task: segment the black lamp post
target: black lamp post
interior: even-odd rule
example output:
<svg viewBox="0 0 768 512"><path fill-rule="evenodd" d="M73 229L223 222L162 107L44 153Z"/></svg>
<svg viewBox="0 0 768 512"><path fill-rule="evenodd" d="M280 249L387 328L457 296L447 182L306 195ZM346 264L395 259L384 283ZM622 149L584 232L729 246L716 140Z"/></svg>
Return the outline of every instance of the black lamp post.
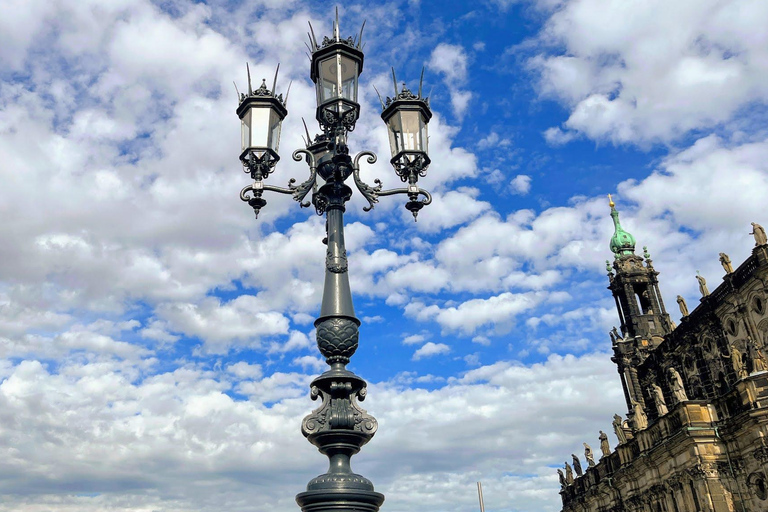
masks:
<svg viewBox="0 0 768 512"><path fill-rule="evenodd" d="M357 91L358 78L363 66L362 37L343 39L339 36L338 12L332 36L318 44L310 24L312 57L311 78L316 85L317 105L316 118L323 132L312 141L307 140L307 148L294 151L293 159L299 162L303 158L309 164L310 177L298 186L292 178L286 188L268 185L263 182L273 170L279 158L277 154L281 123L287 112L282 96L263 87L242 95L237 112L242 121L243 138L241 160L254 182L241 191L241 199L249 203L257 215L266 202L261 196L266 190L291 195L303 208L311 204L303 201L311 190L311 203L319 214L327 214L327 238L325 283L320 314L315 323L318 347L330 368L311 383L311 399L321 399L321 405L303 420L301 431L331 461L328 471L310 481L305 492L298 494L296 499L303 512L377 512L384 499L368 479L351 471L350 460L373 436L377 429L377 421L358 405L366 396L366 382L345 368L358 346L360 322L355 316L348 276L348 266L344 240L343 213L353 191L345 182L350 176L370 205L363 209L368 212L382 195L406 194L409 199L405 206L416 217L420 209L432 201L429 192L418 187L418 178L425 176L430 161L427 152L427 124L432 115L427 100L413 94L404 87L398 92L395 82L395 96L382 103L382 118L388 125L392 155L391 162L398 177L408 184L407 188L384 190L378 178L373 187L361 181L359 160L366 155L368 164L376 163L376 154L364 150L353 157L348 156L347 135L354 129L360 110ZM325 183L317 182L318 174Z"/></svg>

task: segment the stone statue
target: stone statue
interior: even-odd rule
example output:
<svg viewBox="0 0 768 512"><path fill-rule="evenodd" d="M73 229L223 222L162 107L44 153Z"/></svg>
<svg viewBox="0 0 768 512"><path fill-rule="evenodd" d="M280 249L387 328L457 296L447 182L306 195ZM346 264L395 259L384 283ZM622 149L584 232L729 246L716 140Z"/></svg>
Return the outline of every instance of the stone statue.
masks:
<svg viewBox="0 0 768 512"><path fill-rule="evenodd" d="M664 398L662 389L658 384L654 383L650 386L651 395L653 396L659 418L665 415L669 412L668 411Z"/></svg>
<svg viewBox="0 0 768 512"><path fill-rule="evenodd" d="M768 242L768 238L766 235L765 229L759 224L753 222L751 223L753 231L749 234L754 235L755 241L756 246L764 245Z"/></svg>
<svg viewBox="0 0 768 512"><path fill-rule="evenodd" d="M677 301L682 317L685 317L689 315L689 311L686 303L684 298L680 295L677 295Z"/></svg>
<svg viewBox="0 0 768 512"><path fill-rule="evenodd" d="M719 260L724 269L727 275L728 274L735 272L734 271L731 260L727 254L721 252L719 255L720 256Z"/></svg>
<svg viewBox="0 0 768 512"><path fill-rule="evenodd" d="M699 289L702 296L703 297L705 297L709 295L709 290L708 290L705 278L699 274L698 270L697 273L696 278L699 284Z"/></svg>
<svg viewBox="0 0 768 512"><path fill-rule="evenodd" d="M559 480L561 486L561 490L564 490L566 487L566 480L564 475L561 469L557 469Z"/></svg>
<svg viewBox="0 0 768 512"><path fill-rule="evenodd" d="M751 338L748 338L747 343L748 356L752 364L752 373L762 372L767 370L766 362L764 357L762 353L755 343Z"/></svg>
<svg viewBox="0 0 768 512"><path fill-rule="evenodd" d="M573 468L574 469L577 476L578 477L582 476L583 474L582 468L580 462L578 458L575 454L572 454Z"/></svg>
<svg viewBox="0 0 768 512"><path fill-rule="evenodd" d="M627 439L626 434L623 429L623 422L622 417L615 413L612 424L614 429L615 435L616 435L620 445L626 443Z"/></svg>
<svg viewBox="0 0 768 512"><path fill-rule="evenodd" d="M573 472L570 465L566 461L565 463L565 475L566 483L569 485L573 484L574 480L573 476Z"/></svg>
<svg viewBox="0 0 768 512"><path fill-rule="evenodd" d="M583 443L585 451L585 458L587 461L589 467L591 467L595 466L594 456L593 451L590 446L586 443Z"/></svg>
<svg viewBox="0 0 768 512"><path fill-rule="evenodd" d="M677 402L687 401L688 400L681 376L674 367L670 367L668 371L671 389L674 396Z"/></svg>
<svg viewBox="0 0 768 512"><path fill-rule="evenodd" d="M641 404L633 400L632 399L633 413L633 421L635 430L642 430L646 429L648 425L647 416Z"/></svg>
<svg viewBox="0 0 768 512"><path fill-rule="evenodd" d="M621 335L618 332L617 328L614 326L613 325L611 332L616 339L617 341L623 339Z"/></svg>
<svg viewBox="0 0 768 512"><path fill-rule="evenodd" d="M742 353L738 349L735 345L731 345L731 353L730 357L733 368L737 376L737 378L741 379L747 377L747 372Z"/></svg>
<svg viewBox="0 0 768 512"><path fill-rule="evenodd" d="M608 436L600 429L599 441L600 439L600 445L602 453L602 457L606 457L610 455L611 451L610 445L608 440Z"/></svg>

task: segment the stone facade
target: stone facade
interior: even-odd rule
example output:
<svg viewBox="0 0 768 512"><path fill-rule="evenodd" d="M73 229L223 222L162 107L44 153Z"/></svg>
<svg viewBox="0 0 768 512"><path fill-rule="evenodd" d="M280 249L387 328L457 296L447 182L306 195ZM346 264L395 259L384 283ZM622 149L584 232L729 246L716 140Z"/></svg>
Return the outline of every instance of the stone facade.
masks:
<svg viewBox="0 0 768 512"><path fill-rule="evenodd" d="M745 512L768 511L768 365L764 355L768 341L768 246L760 235L751 255L734 270L727 255L720 254L726 276L710 294L705 280L699 276L701 300L690 312L681 296L677 300L683 317L678 327L670 320L659 292L657 274L646 249L642 257L634 255L634 239L619 226L618 213L611 204L616 232L611 240L614 262L608 265L610 289L616 301L622 331L611 331L612 345L628 409L627 419L616 415L613 429L619 443L612 452L604 442L603 457L594 465L585 468L583 475L560 479L563 512L616 512L620 511L669 512Z"/></svg>

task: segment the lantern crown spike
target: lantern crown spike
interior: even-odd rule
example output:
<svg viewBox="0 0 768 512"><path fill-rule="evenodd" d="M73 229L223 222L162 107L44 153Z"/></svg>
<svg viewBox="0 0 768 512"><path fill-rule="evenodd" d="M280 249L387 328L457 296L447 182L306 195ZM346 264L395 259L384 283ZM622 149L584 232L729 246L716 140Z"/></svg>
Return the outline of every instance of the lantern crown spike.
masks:
<svg viewBox="0 0 768 512"><path fill-rule="evenodd" d="M279 70L280 64L278 63L275 73L273 82L272 91L273 95L275 94Z"/></svg>
<svg viewBox="0 0 768 512"><path fill-rule="evenodd" d="M336 6L335 11L334 35L335 41L340 41L339 18L338 6Z"/></svg>
<svg viewBox="0 0 768 512"><path fill-rule="evenodd" d="M317 39L316 38L311 22L307 21L310 29L310 33L308 33L310 41L312 45L312 49L311 50L312 52L317 51L318 47Z"/></svg>
<svg viewBox="0 0 768 512"><path fill-rule="evenodd" d="M364 29L366 22L366 20L364 20L362 24L357 42L357 47L358 49L362 49L362 38Z"/></svg>
<svg viewBox="0 0 768 512"><path fill-rule="evenodd" d="M247 63L246 61L247 74L248 88L248 94L250 97L253 93L252 87L250 70L248 61Z"/></svg>

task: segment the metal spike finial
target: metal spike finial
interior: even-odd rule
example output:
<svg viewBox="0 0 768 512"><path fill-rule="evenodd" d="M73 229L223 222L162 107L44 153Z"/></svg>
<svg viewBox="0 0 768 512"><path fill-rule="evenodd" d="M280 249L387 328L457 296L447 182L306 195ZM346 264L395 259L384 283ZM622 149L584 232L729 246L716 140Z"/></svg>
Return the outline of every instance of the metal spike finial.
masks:
<svg viewBox="0 0 768 512"><path fill-rule="evenodd" d="M357 43L357 48L359 49L361 48L363 32L365 26L366 20L364 20L360 31Z"/></svg>
<svg viewBox="0 0 768 512"><path fill-rule="evenodd" d="M392 74L394 89L394 93L395 97L397 96L398 92L397 82L395 72L394 67L392 67Z"/></svg>
<svg viewBox="0 0 768 512"><path fill-rule="evenodd" d="M418 97L421 98L422 98L423 81L425 69L425 67L422 67L422 69L419 84L418 93Z"/></svg>
<svg viewBox="0 0 768 512"><path fill-rule="evenodd" d="M307 146L309 146L312 140L306 123L303 117L302 116L302 121L305 128L305 130L307 138Z"/></svg>
<svg viewBox="0 0 768 512"><path fill-rule="evenodd" d="M251 79L250 68L249 70L249 65L246 61L247 72L248 84L248 94L249 96L253 94Z"/></svg>
<svg viewBox="0 0 768 512"><path fill-rule="evenodd" d="M233 84L235 88L238 101L238 103L240 102L241 98L240 94L235 81L233 81Z"/></svg>
<svg viewBox="0 0 768 512"><path fill-rule="evenodd" d="M340 41L339 19L339 17L338 6L336 6L335 12L336 16L334 28L334 33L335 39L336 41Z"/></svg>
<svg viewBox="0 0 768 512"><path fill-rule="evenodd" d="M385 108L384 101L383 103L382 97L375 85L374 84L374 89L376 92L381 105L382 110L386 109Z"/></svg>
<svg viewBox="0 0 768 512"><path fill-rule="evenodd" d="M292 80L290 83L289 81L289 85L286 92L285 98L283 102L285 106L287 106L288 98L291 88L292 84Z"/></svg>
<svg viewBox="0 0 768 512"><path fill-rule="evenodd" d="M312 43L313 47L313 52L317 50L318 46L316 38L311 22L307 21L310 29L311 36L310 34L310 42Z"/></svg>
<svg viewBox="0 0 768 512"><path fill-rule="evenodd" d="M272 91L271 91L274 96L276 96L276 87L279 70L280 64L278 63L275 74L274 78L273 83Z"/></svg>

